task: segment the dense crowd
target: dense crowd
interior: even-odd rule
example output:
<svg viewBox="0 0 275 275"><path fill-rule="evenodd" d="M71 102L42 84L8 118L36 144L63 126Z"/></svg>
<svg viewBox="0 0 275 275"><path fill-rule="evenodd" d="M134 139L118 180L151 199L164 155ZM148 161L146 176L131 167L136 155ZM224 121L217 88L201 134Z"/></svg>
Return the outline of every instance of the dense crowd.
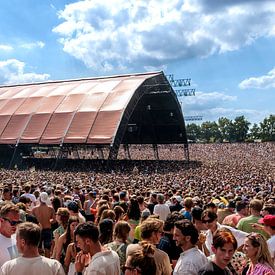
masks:
<svg viewBox="0 0 275 275"><path fill-rule="evenodd" d="M189 144L190 163L185 160L183 146L158 146L160 161L153 161L154 154L150 146L132 146L130 149L132 160L125 160L123 151L119 151L119 160L111 163L98 160L69 160L63 168L57 171L46 169L40 169L48 160L31 160L27 170L0 170L1 181L0 240L0 274L79 274L239 274L274 274L275 228L275 143L267 143L229 144Z"/></svg>

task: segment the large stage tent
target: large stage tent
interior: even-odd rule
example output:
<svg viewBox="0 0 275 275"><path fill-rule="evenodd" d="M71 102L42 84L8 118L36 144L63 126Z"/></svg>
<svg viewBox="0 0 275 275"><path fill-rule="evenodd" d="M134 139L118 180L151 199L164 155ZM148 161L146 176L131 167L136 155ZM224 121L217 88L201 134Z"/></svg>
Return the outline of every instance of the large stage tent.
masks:
<svg viewBox="0 0 275 275"><path fill-rule="evenodd" d="M120 144L183 144L188 153L188 147L184 120L181 108L176 95L163 72L154 72L128 75L57 81L52 81L41 83L23 84L0 87L0 141L1 159L13 157L19 152L28 151L35 146L57 146L62 147L78 145L104 146L109 148L109 159L116 159Z"/></svg>

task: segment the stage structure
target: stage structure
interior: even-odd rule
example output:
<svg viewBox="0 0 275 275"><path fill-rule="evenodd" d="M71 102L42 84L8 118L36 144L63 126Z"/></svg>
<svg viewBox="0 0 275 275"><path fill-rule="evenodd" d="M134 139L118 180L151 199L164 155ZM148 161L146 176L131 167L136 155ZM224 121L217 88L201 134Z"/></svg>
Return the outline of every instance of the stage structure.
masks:
<svg viewBox="0 0 275 275"><path fill-rule="evenodd" d="M97 150L108 149L108 159L113 160L117 158L119 148L121 144L129 155L129 144L152 144L156 158L158 158L158 144L183 144L185 159L189 160L189 155L185 124L180 104L175 93L168 80L162 72L148 73L92 78L17 85L0 87L0 158L1 166L12 167L25 157L32 156L35 150L46 151L58 148L57 160L76 148L91 148Z"/></svg>

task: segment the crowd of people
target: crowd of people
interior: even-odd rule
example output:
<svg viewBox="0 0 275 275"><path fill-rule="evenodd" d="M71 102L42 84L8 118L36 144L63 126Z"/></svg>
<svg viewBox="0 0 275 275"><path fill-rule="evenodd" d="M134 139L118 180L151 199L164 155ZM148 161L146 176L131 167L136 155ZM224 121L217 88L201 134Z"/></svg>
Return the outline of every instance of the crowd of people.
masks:
<svg viewBox="0 0 275 275"><path fill-rule="evenodd" d="M191 162L186 163L182 146L159 146L160 161L151 161L152 148L133 146L131 155L135 160L123 160L123 155L120 151L120 159L110 165L102 161L83 161L71 160L63 169L56 171L41 168L42 161L34 168L34 163L30 163L30 170L0 170L1 181L0 220L0 274L109 274L227 274L275 274L274 264L275 256L275 143L231 144L189 144Z"/></svg>

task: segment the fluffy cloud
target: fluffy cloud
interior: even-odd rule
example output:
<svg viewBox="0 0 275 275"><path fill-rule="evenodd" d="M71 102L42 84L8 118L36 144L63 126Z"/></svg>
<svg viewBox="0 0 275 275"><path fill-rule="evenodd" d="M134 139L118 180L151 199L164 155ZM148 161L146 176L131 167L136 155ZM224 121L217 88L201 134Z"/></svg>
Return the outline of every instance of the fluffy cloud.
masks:
<svg viewBox="0 0 275 275"><path fill-rule="evenodd" d="M169 1L163 0L127 0L86 0L75 3L66 5L64 10L59 12L59 18L64 21L53 29L60 37L59 41L63 44L64 51L85 63L87 67L102 71L123 70L131 68L132 70L141 66L148 68L163 66L174 60L182 60L194 57L206 57L213 54L217 54L236 50L245 45L251 44L256 39L262 36L275 36L275 5L274 1L255 0L251 1L240 0L232 1L226 0L222 1L216 0L211 1L201 0L173 0Z"/></svg>
<svg viewBox="0 0 275 275"><path fill-rule="evenodd" d="M34 49L35 48L43 48L45 45L45 43L41 41L35 41L37 42L27 43L21 44L20 47L23 48L30 50Z"/></svg>
<svg viewBox="0 0 275 275"><path fill-rule="evenodd" d="M178 98L182 106L183 112L186 116L202 116L204 121L216 121L220 117L226 117L233 120L237 116L244 115L249 121L254 122L258 122L262 120L270 114L270 111L267 110L263 111L259 111L251 109L241 109L229 107L230 103L237 100L237 96L232 96L219 92L196 92L196 97L186 97Z"/></svg>
<svg viewBox="0 0 275 275"><path fill-rule="evenodd" d="M235 101L237 98L236 96L232 96L224 94L225 93L215 92L206 93L204 92L196 92L196 96L183 97L178 100L182 102L183 109L189 113L208 109L212 109L222 105L223 103Z"/></svg>
<svg viewBox="0 0 275 275"><path fill-rule="evenodd" d="M262 89L275 88L275 68L274 68L266 75L265 75L258 77L251 77L242 81L239 85L239 88L242 89L251 89L249 88Z"/></svg>
<svg viewBox="0 0 275 275"><path fill-rule="evenodd" d="M26 73L25 70L25 63L17 60L15 59L11 59L4 61L0 61L0 83L6 84L10 84L27 83L44 81L48 79L49 79L50 75L48 74L39 74L32 72Z"/></svg>
<svg viewBox="0 0 275 275"><path fill-rule="evenodd" d="M1 44L0 45L0 51L12 51L13 49L13 47L9 45Z"/></svg>

